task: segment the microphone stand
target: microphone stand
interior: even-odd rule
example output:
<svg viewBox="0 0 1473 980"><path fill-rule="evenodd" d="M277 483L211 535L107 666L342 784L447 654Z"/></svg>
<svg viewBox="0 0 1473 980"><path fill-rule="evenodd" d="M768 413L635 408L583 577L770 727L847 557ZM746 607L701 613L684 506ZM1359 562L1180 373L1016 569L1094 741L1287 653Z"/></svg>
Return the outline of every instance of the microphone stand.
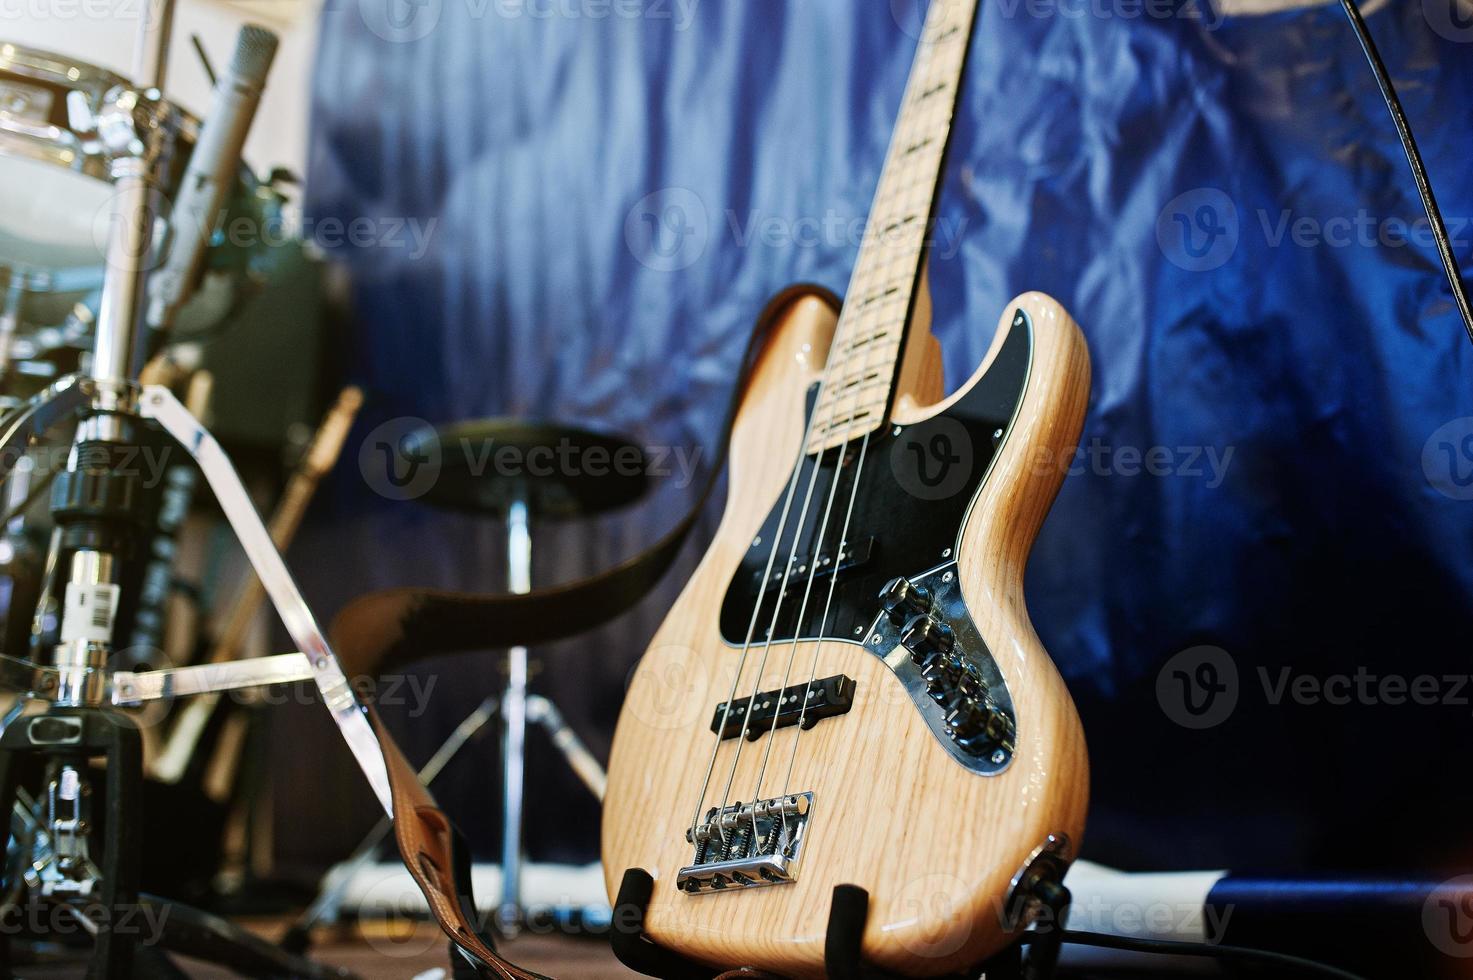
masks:
<svg viewBox="0 0 1473 980"><path fill-rule="evenodd" d="M0 656L0 688L45 704L39 714L14 714L0 733L0 813L12 813L31 787L38 811L31 814L33 832L14 835L19 859L9 874L22 877L30 900L48 911L52 937L81 930L94 940L87 978L128 980L139 966L171 974L153 947L201 957L253 976L343 977L348 974L285 953L220 920L176 906L151 921L145 913L160 902L139 894L142 749L138 726L116 709L169 698L306 680L315 681L342 735L386 811L392 807L386 763L366 712L292 579L230 461L215 440L166 387L138 384L145 280L153 258L155 217L151 209L174 148L179 118L151 85L162 74L162 45L147 47L140 37L140 51L153 51L146 91L116 90L98 126L112 152L113 207L103 291L90 370L57 382L0 420L0 481L33 441L64 422L77 421L68 463L53 487L54 554L63 600L62 628L49 665ZM138 437L147 426L159 426L195 460L300 653L137 673L110 670L121 564L143 528L135 507L142 473L136 465ZM105 808L94 806L93 781L105 781ZM9 944L0 935L0 972L9 966ZM139 25L166 40L168 23ZM162 923L159 935L145 935L140 922Z"/></svg>

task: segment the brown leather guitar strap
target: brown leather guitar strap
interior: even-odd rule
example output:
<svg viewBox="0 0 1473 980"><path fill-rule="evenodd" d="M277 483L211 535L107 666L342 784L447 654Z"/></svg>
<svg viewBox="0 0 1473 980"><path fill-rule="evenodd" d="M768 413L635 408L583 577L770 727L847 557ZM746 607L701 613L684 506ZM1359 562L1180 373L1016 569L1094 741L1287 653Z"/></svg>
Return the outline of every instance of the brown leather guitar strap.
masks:
<svg viewBox="0 0 1473 980"><path fill-rule="evenodd" d="M394 835L402 860L426 898L435 921L456 946L473 960L482 976L504 980L548 980L541 975L524 970L501 958L476 925L477 915L470 887L468 856L448 818L440 811L372 707L367 710L385 760L392 795Z"/></svg>
<svg viewBox="0 0 1473 980"><path fill-rule="evenodd" d="M566 585L519 595L487 595L402 589L374 593L354 601L335 618L332 646L351 677L376 676L385 668L438 654L541 643L583 632L630 608L662 577L703 510L724 467L730 435L748 381L772 328L796 299L817 295L837 311L838 297L818 286L798 285L779 293L764 309L749 342L724 426L718 453L707 480L687 514L650 549L601 574ZM497 980L548 980L512 964L496 954L491 940L476 925L477 913L470 885L469 856L452 824L437 806L371 706L367 710L383 754L391 788L394 834L402 859L427 900L434 919L459 950L474 963L480 976Z"/></svg>
<svg viewBox="0 0 1473 980"><path fill-rule="evenodd" d="M698 521L724 467L731 433L747 382L773 327L796 300L814 295L838 311L839 298L819 285L799 284L782 291L769 302L760 315L745 352L712 468L689 510L668 533L647 550L606 571L584 579L523 594L478 594L407 587L372 592L351 602L335 618L332 629L336 650L350 676L377 676L384 671L432 656L516 645L537 645L583 633L604 623L632 607L658 582L676 558L686 537Z"/></svg>

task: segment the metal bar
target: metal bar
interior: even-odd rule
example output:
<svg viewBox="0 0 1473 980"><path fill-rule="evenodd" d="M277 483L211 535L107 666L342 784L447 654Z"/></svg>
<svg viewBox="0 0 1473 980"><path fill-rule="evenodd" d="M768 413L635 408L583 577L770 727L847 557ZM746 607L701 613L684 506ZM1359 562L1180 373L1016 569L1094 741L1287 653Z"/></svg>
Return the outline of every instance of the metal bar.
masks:
<svg viewBox="0 0 1473 980"><path fill-rule="evenodd" d="M59 705L77 707L101 705L106 699L106 669L113 628L118 588L114 581L117 563L111 553L88 548L79 548L71 553L70 570L66 595L66 607L62 620L60 642L53 650L52 660L59 673L59 684L54 700ZM77 630L98 630L98 615L106 621L99 632L88 634ZM73 605L78 597L87 603L81 606Z"/></svg>
<svg viewBox="0 0 1473 980"><path fill-rule="evenodd" d="M193 456L290 635L307 658L316 684L341 734L387 813L392 813L392 797L383 752L365 709L348 682L341 666L296 585L230 461L215 439L166 388L147 386L140 400L140 414L155 420Z"/></svg>
<svg viewBox="0 0 1473 980"><path fill-rule="evenodd" d="M79 375L71 375L60 379L19 406L0 421L0 482L5 479L24 456L31 440L41 435L62 420L79 416L90 404L90 396L82 389Z"/></svg>
<svg viewBox="0 0 1473 980"><path fill-rule="evenodd" d="M117 706L137 705L146 702L314 679L314 672L305 655L297 652L218 664L207 664L140 672L116 671L112 677L112 703Z"/></svg>
<svg viewBox="0 0 1473 980"><path fill-rule="evenodd" d="M522 862L522 834L524 806L528 655L527 647L515 646L507 652L507 684L502 699L503 826L502 845L502 888L497 917L500 928L509 934L516 930L521 910L520 885ZM508 583L513 594L530 592L532 555L527 502L519 498L513 501L507 511Z"/></svg>
<svg viewBox="0 0 1473 980"><path fill-rule="evenodd" d="M0 655L0 693L16 693L22 698L50 700L55 697L59 684L59 673L55 668L41 665L26 660Z"/></svg>
<svg viewBox="0 0 1473 980"><path fill-rule="evenodd" d="M527 700L527 717L530 722L542 725L579 779L601 803L604 798L607 785L607 772L565 720L553 702L540 695L530 695Z"/></svg>
<svg viewBox="0 0 1473 980"><path fill-rule="evenodd" d="M91 375L105 385L124 386L136 377L133 359L142 309L144 282L153 248L153 215L150 205L150 192L152 188L152 163L140 156L115 161L112 168L114 190L105 271L96 328Z"/></svg>
<svg viewBox="0 0 1473 980"><path fill-rule="evenodd" d="M136 33L132 64L132 81L138 88L162 90L166 80L168 52L170 45L176 0L147 0L142 5L143 15Z"/></svg>

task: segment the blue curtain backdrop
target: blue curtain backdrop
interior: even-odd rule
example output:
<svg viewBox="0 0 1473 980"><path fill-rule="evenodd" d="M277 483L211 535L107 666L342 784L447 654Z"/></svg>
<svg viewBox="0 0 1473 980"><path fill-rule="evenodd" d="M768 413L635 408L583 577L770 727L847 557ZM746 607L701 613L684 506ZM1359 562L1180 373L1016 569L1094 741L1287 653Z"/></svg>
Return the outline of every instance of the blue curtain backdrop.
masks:
<svg viewBox="0 0 1473 980"><path fill-rule="evenodd" d="M1005 301L1027 288L1051 292L1080 320L1094 360L1094 387L1080 455L1028 566L1027 605L1084 714L1092 755L1094 804L1085 854L1130 867L1340 868L1456 862L1473 785L1461 772L1473 746L1473 650L1473 364L1393 129L1349 28L1336 7L1227 18L1210 7L1115 0L984 0L942 202L931 281L949 385L965 380L986 349ZM327 0L315 79L307 227L353 275L352 374L370 393L349 457L376 426L513 413L627 432L646 444L708 453L753 316L778 287L807 279L843 292L899 102L925 3L901 0ZM367 589L409 583L489 589L503 585L497 527L380 495L349 458L294 557L324 615ZM1464 262L1473 261L1473 22L1447 0L1395 0L1369 16L1418 132ZM604 753L626 676L700 549L693 545L657 596L598 635L546 650L535 686L556 696L582 734ZM656 538L691 494L674 464L652 500L612 519L540 528L537 581L548 584L604 567ZM460 658L424 667L433 693L386 711L419 760L498 682L493 659ZM531 844L535 858L595 856L597 809L540 743L534 745ZM494 738L457 762L437 791L484 857L495 853ZM339 814L362 792L300 804Z"/></svg>

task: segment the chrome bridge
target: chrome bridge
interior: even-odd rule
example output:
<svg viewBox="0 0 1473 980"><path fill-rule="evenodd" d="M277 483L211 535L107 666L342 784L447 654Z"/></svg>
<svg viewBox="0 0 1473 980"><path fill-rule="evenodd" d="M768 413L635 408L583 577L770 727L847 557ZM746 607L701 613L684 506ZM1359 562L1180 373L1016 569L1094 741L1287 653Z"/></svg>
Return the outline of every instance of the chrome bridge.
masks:
<svg viewBox="0 0 1473 980"><path fill-rule="evenodd" d="M759 801L751 804L734 803L719 811L714 807L709 810L704 821L686 834L687 840L695 846L693 863L679 870L676 881L677 887L690 895L787 883L796 880L806 828L815 796L809 792Z"/></svg>

